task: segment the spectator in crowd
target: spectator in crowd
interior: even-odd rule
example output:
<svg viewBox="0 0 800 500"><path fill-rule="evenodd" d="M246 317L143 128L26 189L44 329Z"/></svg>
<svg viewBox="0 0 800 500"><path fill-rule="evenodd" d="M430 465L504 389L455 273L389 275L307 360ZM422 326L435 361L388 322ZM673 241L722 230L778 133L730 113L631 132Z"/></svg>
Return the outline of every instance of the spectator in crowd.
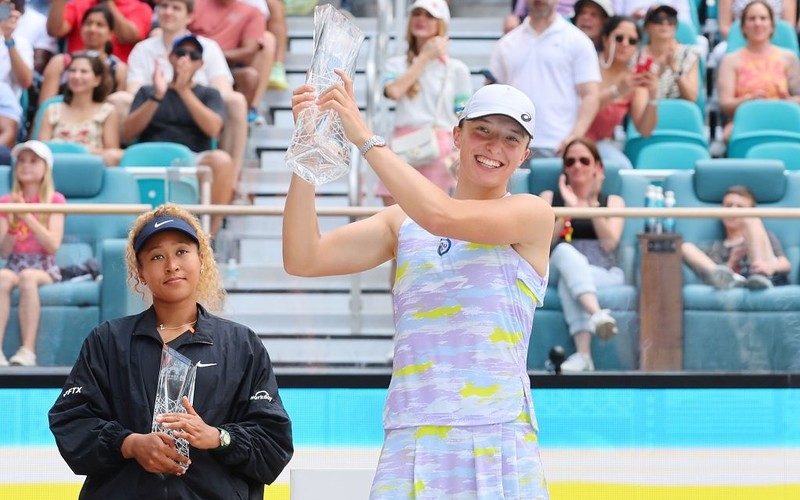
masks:
<svg viewBox="0 0 800 500"><path fill-rule="evenodd" d="M152 19L152 8L145 2L138 0L69 0L52 0L47 22L48 33L52 36L67 39L67 51L72 52L84 49L84 44L81 34L80 23L88 9L100 3L105 3L113 16L112 53L125 62L134 45L141 40L147 37L151 27Z"/></svg>
<svg viewBox="0 0 800 500"><path fill-rule="evenodd" d="M600 71L597 53L590 39L581 31L556 12L556 0L528 1L529 14L525 22L500 39L491 54L490 69L498 83L509 84L523 91L535 104L539 121L548 125L540 129L533 141L534 156L555 157L572 139L585 136L597 113L599 104Z"/></svg>
<svg viewBox="0 0 800 500"><path fill-rule="evenodd" d="M0 365L36 366L36 340L38 332L41 307L38 288L42 285L60 281L61 275L55 260L55 254L62 242L65 215L56 213L40 213L22 212L13 214L0 213L0 256L6 260L5 268L0 269L0 347L9 320L11 304L11 294L15 287L19 290L19 301L18 312L22 345L10 359L6 359L0 348ZM11 193L0 196L0 203L41 203L64 204L66 200L62 194L55 191L52 174L53 154L43 142L29 141L13 147L12 154L15 163L12 172Z"/></svg>
<svg viewBox="0 0 800 500"><path fill-rule="evenodd" d="M762 0L757 0L748 4L742 12L741 27L746 40L746 45L740 49L728 54L723 58L719 68L717 83L721 111L729 118L724 130L723 137L727 142L732 132L734 114L739 105L750 100L759 99L782 99L800 102L800 61L794 52L771 44L771 37L775 29L773 13L770 6Z"/></svg>
<svg viewBox="0 0 800 500"><path fill-rule="evenodd" d="M269 89L282 90L287 90L289 86L285 70L285 63L288 44L288 30L286 20L285 8L283 0L266 0L269 10L269 15L267 21L267 29L275 36L276 42L276 48L274 61L270 73L268 85Z"/></svg>
<svg viewBox="0 0 800 500"><path fill-rule="evenodd" d="M134 96L142 86L153 84L153 70L157 61L166 81L173 81L173 71L168 59L175 40L182 36L189 34L188 25L194 13L195 5L194 0L161 0L157 10L160 33L138 43L129 56L127 90L121 116L127 116ZM194 73L193 83L218 90L223 99L225 111L225 120L219 139L219 147L228 153L234 161L234 174L237 179L243 161L247 138L247 102L242 94L233 90L234 80L220 46L212 39L202 36L196 36L203 47L203 65Z"/></svg>
<svg viewBox="0 0 800 500"><path fill-rule="evenodd" d="M613 162L623 167L632 168L631 162L613 142L615 128L622 123L623 118L628 115L641 136L648 137L655 128L657 119L658 78L651 67L631 67L631 63L635 58L641 38L641 31L634 19L624 16L613 16L604 26L602 37L602 51L600 58L602 81L600 96L600 109L585 136L597 142L597 146L604 161Z"/></svg>
<svg viewBox="0 0 800 500"><path fill-rule="evenodd" d="M195 0L195 13L188 27L192 32L215 40L221 47L234 77L234 88L243 94L248 104L248 122L254 122L259 118L258 111L263 94L267 87L276 49L276 40L273 34L265 30L266 20L263 14L257 8L237 0Z"/></svg>
<svg viewBox="0 0 800 500"><path fill-rule="evenodd" d="M784 255L780 242L772 232L766 230L762 221L755 217L740 218L732 217L721 219L725 232L725 239L721 241L714 241L708 249L702 250L693 243L687 242L682 243L682 252L684 260L706 283L718 289L741 287L758 290L788 284L788 274L791 270L791 264ZM727 189L722 201L722 207L739 208L751 208L756 206L755 196L747 187L736 185Z"/></svg>
<svg viewBox="0 0 800 500"><path fill-rule="evenodd" d="M612 0L613 4L614 12L618 15L630 16L636 20L643 20L649 10L655 3L651 0ZM694 25L690 4L689 0L663 0L655 4L667 5L673 7L677 12L680 21ZM699 25L694 27L699 29Z"/></svg>
<svg viewBox="0 0 800 500"><path fill-rule="evenodd" d="M0 82L0 165L11 165L11 150L17 142L17 134L22 114L20 102L15 96L8 84L4 82Z"/></svg>
<svg viewBox="0 0 800 500"><path fill-rule="evenodd" d="M573 23L591 39L598 51L601 51L601 37L605 24L610 17L614 16L614 12L609 0L579 0L575 5L575 14L573 18Z"/></svg>
<svg viewBox="0 0 800 500"><path fill-rule="evenodd" d="M83 43L84 50L75 52L95 54L108 69L110 87L109 94L125 90L127 77L128 66L112 53L112 36L115 21L107 2L95 5L86 10L81 21L80 37ZM70 53L56 55L50 60L44 72L42 85L39 95L39 101L40 105L50 98L63 92L66 87L68 76L66 69L70 65L72 57Z"/></svg>
<svg viewBox="0 0 800 500"><path fill-rule="evenodd" d="M507 33L521 24L528 15L528 9L526 0L512 0L512 14L506 17L504 21L504 33ZM574 12L577 12L577 7L573 8L576 4L575 0L558 0L556 9L559 14L565 17L572 17Z"/></svg>
<svg viewBox="0 0 800 500"><path fill-rule="evenodd" d="M28 40L33 48L34 52L34 71L40 78L48 62L52 56L58 53L58 49L57 40L48 34L46 27L47 19L45 15L32 8L27 8L23 2L16 2L17 6L23 8L21 17L18 20L15 36L19 38L24 38Z"/></svg>
<svg viewBox="0 0 800 500"><path fill-rule="evenodd" d="M193 35L189 34L175 39L168 61L172 67L173 77L170 82L166 79L158 61L154 67L153 84L140 87L134 99L130 113L125 120L123 128L127 141L136 138L141 142L152 142L159 141L180 143L197 153L196 164L207 165L211 168L213 177L211 199L212 204L228 204L232 200L237 175L230 155L223 150L212 150L211 139L219 134L224 120L224 104L217 89L193 83L194 74L203 66L203 44ZM211 218L211 235L216 234L223 217L216 215Z"/></svg>
<svg viewBox="0 0 800 500"><path fill-rule="evenodd" d="M643 54L651 56L655 62L659 76L658 91L658 98L680 98L695 102L698 98L699 86L699 58L693 47L678 43L675 37L677 24L677 13L674 8L667 5L656 5L649 10L645 18L644 28L648 35L650 41L643 48Z"/></svg>
<svg viewBox="0 0 800 500"><path fill-rule="evenodd" d="M408 49L406 54L393 57L387 61L384 94L396 102L395 125L394 137L400 137L424 127L434 126L438 138L440 157L429 164L417 166L419 171L448 194L457 182L445 163L453 154L453 141L452 128L458 124L457 114L472 94L469 69L463 62L447 55L447 31L450 15L447 3L443 0L417 0L410 6L406 34ZM380 182L377 192L386 206L396 203L386 187Z"/></svg>
<svg viewBox="0 0 800 500"><path fill-rule="evenodd" d="M597 296L597 288L624 284L624 273L617 265L615 253L623 231L624 219L620 217L594 217L590 218L558 218L555 225L550 263L550 281L558 283L558 293L568 327L577 350L560 366L563 372L594 371L594 365L591 354L592 334L606 341L617 334L616 322L607 309L601 309ZM564 171L559 178L557 191L544 191L540 196L554 207L599 207L624 208L625 202L620 196L602 194L605 177L604 167L598 150L593 141L586 139L575 139L565 147L563 156Z"/></svg>
<svg viewBox="0 0 800 500"><path fill-rule="evenodd" d="M735 20L741 18L742 12L745 8L753 0L717 0L717 14L719 33L723 40L727 40L731 28ZM797 20L797 0L766 0L763 2L770 7L773 13L774 18L786 20L790 25L794 26ZM722 53L725 53L726 44L723 48Z"/></svg>
<svg viewBox="0 0 800 500"><path fill-rule="evenodd" d="M28 89L33 81L33 72L34 54L33 49L29 41L24 37L15 38L18 20L22 14L7 0L0 0L0 4L9 4L10 14L8 18L0 21L0 30L3 36L4 42L3 46L0 50L0 81L8 84L16 98L20 99L24 89Z"/></svg>
<svg viewBox="0 0 800 500"><path fill-rule="evenodd" d="M63 141L83 144L89 149L90 153L102 156L106 166L118 165L124 151L120 147L120 132L119 118L113 105L106 101L110 84L107 69L99 57L80 52L72 55L67 71L67 80L63 102L57 102L48 106L43 113L39 136L42 141Z"/></svg>
<svg viewBox="0 0 800 500"><path fill-rule="evenodd" d="M75 473L87 476L79 496L83 498L127 498L264 499L264 485L274 482L293 455L291 423L282 402L271 362L262 342L251 329L207 312L221 307L224 293L208 238L192 214L174 205L164 205L139 216L129 233L126 258L130 286L153 302L151 307L137 315L108 320L89 333L61 393L48 413L50 428L62 457ZM185 397L181 400L183 413L169 407L164 414L156 405L163 348L169 346L197 367L193 402ZM189 456L178 453L176 439L186 440ZM151 432L154 418L167 432Z"/></svg>

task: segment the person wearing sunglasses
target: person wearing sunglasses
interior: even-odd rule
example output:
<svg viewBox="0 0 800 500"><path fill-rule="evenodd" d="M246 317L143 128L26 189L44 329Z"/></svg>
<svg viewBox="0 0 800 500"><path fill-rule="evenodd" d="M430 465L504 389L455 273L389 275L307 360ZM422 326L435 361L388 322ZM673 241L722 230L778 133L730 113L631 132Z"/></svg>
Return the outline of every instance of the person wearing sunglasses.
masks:
<svg viewBox="0 0 800 500"><path fill-rule="evenodd" d="M601 36L602 50L600 57L600 70L602 78L600 97L600 109L585 136L596 141L601 155L605 161L616 163L627 168L632 168L631 162L613 142L614 129L622 123L623 118L628 115L641 136L648 137L656 127L657 118L658 77L646 63L642 65L635 64L642 33L634 18L623 16L613 16L605 25Z"/></svg>
<svg viewBox="0 0 800 500"><path fill-rule="evenodd" d="M593 334L605 341L617 335L616 321L607 309L602 309L597 298L597 288L624 284L623 270L617 266L616 250L623 231L624 219L620 217L595 217L593 218L558 218L554 226L553 243L550 259L550 283L556 284L565 319L577 350L561 366L562 372L594 371L594 365L591 354L591 345ZM557 190L541 192L540 197L555 207L599 207L624 208L625 202L619 195L608 195L602 192L605 175L604 167L596 144L588 139L575 139L567 145L563 154L563 172L559 177Z"/></svg>
<svg viewBox="0 0 800 500"><path fill-rule="evenodd" d="M175 39L169 57L169 62L173 70L173 79L168 83L160 67L161 61L156 59L152 85L144 85L138 90L131 106L131 110L124 123L124 133L126 141L153 142L170 142L183 144L196 153L195 164L208 166L212 169L211 203L216 204L228 204L232 199L238 173L229 154L221 149L212 150L212 138L220 134L225 116L223 100L219 91L214 88L196 84L193 79L195 74L203 65L203 45L194 34L186 34ZM215 234L222 221L222 217L218 215L211 218L211 233Z"/></svg>
<svg viewBox="0 0 800 500"><path fill-rule="evenodd" d="M650 55L657 64L659 77L658 92L658 98L679 98L693 101L697 100L699 89L699 56L693 47L679 43L675 37L678 23L677 11L671 6L658 4L649 9L644 21L644 29L649 37L649 43L642 48L642 54Z"/></svg>

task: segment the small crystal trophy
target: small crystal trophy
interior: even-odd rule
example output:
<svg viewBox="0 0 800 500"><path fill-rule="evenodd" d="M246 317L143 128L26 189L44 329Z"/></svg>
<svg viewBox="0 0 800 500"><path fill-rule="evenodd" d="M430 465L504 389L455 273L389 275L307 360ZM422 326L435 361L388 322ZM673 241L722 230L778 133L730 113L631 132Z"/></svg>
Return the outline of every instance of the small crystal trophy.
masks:
<svg viewBox="0 0 800 500"><path fill-rule="evenodd" d="M165 344L162 350L161 362L151 432L163 432L174 438L174 430L165 428L155 420L158 415L168 413L187 413L181 401L184 396L188 397L190 403L193 403L197 367L187 358ZM189 454L189 442L182 438L176 438L176 447L179 453L188 458ZM179 463L185 469L189 467L185 464Z"/></svg>
<svg viewBox="0 0 800 500"><path fill-rule="evenodd" d="M348 173L350 166L350 145L345 136L341 121L337 113L333 111L322 112L314 105L299 113L293 136L285 157L287 165L298 175L308 182L318 186L334 180ZM315 87L317 94L341 80L334 72L335 69L343 70L352 78L354 73L358 53L365 38L363 32L344 15L329 4L314 8L314 47L311 64L306 77L306 83Z"/></svg>

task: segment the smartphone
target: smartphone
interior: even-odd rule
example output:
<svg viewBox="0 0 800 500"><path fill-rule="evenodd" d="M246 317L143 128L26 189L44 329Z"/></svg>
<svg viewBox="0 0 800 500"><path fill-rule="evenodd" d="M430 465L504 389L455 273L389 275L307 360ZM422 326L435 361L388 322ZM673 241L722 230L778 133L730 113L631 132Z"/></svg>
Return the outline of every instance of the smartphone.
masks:
<svg viewBox="0 0 800 500"><path fill-rule="evenodd" d="M6 20L10 18L11 10L11 4L7 2L3 3L0 3L0 20Z"/></svg>
<svg viewBox="0 0 800 500"><path fill-rule="evenodd" d="M651 71L651 67L653 63L653 57L648 54L640 54L640 56L638 57L635 70L637 74L642 73L646 71Z"/></svg>

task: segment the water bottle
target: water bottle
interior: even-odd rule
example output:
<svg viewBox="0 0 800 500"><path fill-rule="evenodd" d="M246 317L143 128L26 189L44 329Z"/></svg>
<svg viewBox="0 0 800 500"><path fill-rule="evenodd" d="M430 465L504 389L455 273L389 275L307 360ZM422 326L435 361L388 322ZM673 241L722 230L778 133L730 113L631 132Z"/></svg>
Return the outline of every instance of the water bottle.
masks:
<svg viewBox="0 0 800 500"><path fill-rule="evenodd" d="M666 233L675 233L675 220L673 216L668 216L663 219L663 231ZM668 209L675 207L676 201L675 196L673 191L666 191L664 194L664 207Z"/></svg>
<svg viewBox="0 0 800 500"><path fill-rule="evenodd" d="M236 258L232 257L228 259L225 271L226 281L226 288L235 288L237 284L238 276L239 272L238 267L238 262Z"/></svg>
<svg viewBox="0 0 800 500"><path fill-rule="evenodd" d="M644 206L647 208L655 208L656 204L656 186L652 184L647 188ZM652 216L648 216L645 220L645 233L654 233L656 224L656 217Z"/></svg>
<svg viewBox="0 0 800 500"><path fill-rule="evenodd" d="M665 204L665 198L664 194L663 187L657 185L655 193L655 208L664 208ZM654 234L661 234L664 232L663 225L663 217L656 217L655 223L655 227Z"/></svg>

